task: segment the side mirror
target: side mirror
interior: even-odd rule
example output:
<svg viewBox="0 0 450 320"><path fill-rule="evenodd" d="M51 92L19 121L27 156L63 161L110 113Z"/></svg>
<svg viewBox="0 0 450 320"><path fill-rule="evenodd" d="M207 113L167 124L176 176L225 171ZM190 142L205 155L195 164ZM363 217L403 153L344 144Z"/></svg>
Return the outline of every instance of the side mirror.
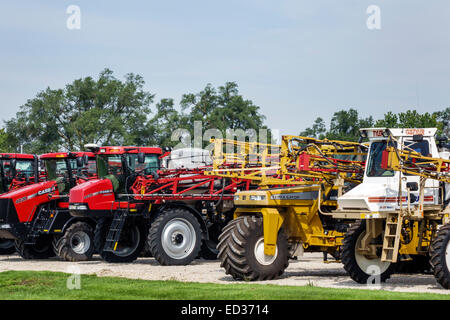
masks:
<svg viewBox="0 0 450 320"><path fill-rule="evenodd" d="M76 159L77 167L80 168L84 166L84 158L82 157L77 157Z"/></svg>
<svg viewBox="0 0 450 320"><path fill-rule="evenodd" d="M407 186L408 189L410 189L410 191L417 191L419 190L418 183L416 182L408 182L406 186Z"/></svg>
<svg viewBox="0 0 450 320"><path fill-rule="evenodd" d="M140 154L139 152L137 156L138 162L138 163L143 164L145 163L145 153L140 152Z"/></svg>

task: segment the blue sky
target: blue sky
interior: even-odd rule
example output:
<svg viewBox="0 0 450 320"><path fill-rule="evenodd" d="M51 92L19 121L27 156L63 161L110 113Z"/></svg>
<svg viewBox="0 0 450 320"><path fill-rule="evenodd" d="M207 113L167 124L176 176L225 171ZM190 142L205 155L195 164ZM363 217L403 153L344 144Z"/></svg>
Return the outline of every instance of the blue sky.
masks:
<svg viewBox="0 0 450 320"><path fill-rule="evenodd" d="M41 1L4 1L0 2L0 79L1 119L5 120L15 115L21 105L47 87L59 88L79 77L95 76L107 66L120 78L129 71L144 76L147 90L156 94L156 100L169 97L178 101L183 93L200 91L208 82L217 87L228 81L236 81L243 95L261 107L261 112L267 117L266 124L287 134L295 134L312 124L316 117L322 116L328 124L333 113L341 109L353 107L364 117L371 115L380 119L387 111L400 112L410 109L432 112L441 110L450 105L450 1L386 1L378 0L308 1L292 0L270 1L266 0L190 1ZM369 30L366 26L367 15L366 10L369 5L378 5L381 10L381 30ZM67 7L73 4L81 8L81 30L66 29Z"/></svg>

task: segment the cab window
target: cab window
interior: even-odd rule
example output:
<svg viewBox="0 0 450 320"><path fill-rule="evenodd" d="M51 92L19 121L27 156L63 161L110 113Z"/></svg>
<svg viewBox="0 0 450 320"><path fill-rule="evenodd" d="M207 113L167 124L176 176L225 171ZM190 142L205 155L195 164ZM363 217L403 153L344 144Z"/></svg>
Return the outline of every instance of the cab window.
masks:
<svg viewBox="0 0 450 320"><path fill-rule="evenodd" d="M377 142L372 142L370 148L367 164L367 177L393 177L395 174L395 172L391 170L386 170L381 167L383 151L387 148L387 141L381 141ZM396 143L390 141L390 146L396 146Z"/></svg>

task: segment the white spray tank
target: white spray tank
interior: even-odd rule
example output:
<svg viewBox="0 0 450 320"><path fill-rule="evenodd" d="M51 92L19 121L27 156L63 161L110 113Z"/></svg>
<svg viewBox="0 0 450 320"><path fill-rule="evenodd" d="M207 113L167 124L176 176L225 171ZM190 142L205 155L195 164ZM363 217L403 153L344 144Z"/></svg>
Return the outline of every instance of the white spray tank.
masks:
<svg viewBox="0 0 450 320"><path fill-rule="evenodd" d="M212 165L212 160L209 151L204 149L196 148L182 148L174 150L165 158L163 162L163 166L167 169L180 169L182 168L187 169L191 169L208 166Z"/></svg>

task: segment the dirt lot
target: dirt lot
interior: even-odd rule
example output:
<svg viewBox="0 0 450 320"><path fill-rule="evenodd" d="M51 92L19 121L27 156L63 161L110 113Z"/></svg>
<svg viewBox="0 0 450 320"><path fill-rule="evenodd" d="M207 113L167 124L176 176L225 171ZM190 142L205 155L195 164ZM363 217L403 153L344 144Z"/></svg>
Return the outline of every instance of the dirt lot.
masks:
<svg viewBox="0 0 450 320"><path fill-rule="evenodd" d="M0 257L0 271L15 270L34 270L38 271L45 270L71 273L76 272L83 274L95 274L99 276L116 276L128 278L151 280L173 280L197 282L236 283L231 277L225 274L218 261L196 260L193 264L186 266L161 266L152 258L140 258L133 263L123 264L112 264L103 262L97 255L93 261L73 263L61 261L57 259L45 260L24 260L16 255ZM322 287L345 288L376 289L380 288L357 284L347 276L340 263L322 263L322 254L307 254L298 261L292 260L284 275L279 279L259 283L300 286L309 284ZM431 274L418 274L414 275L396 274L384 284L380 285L382 290L413 292L425 292L450 294L450 290L446 290L439 286Z"/></svg>

